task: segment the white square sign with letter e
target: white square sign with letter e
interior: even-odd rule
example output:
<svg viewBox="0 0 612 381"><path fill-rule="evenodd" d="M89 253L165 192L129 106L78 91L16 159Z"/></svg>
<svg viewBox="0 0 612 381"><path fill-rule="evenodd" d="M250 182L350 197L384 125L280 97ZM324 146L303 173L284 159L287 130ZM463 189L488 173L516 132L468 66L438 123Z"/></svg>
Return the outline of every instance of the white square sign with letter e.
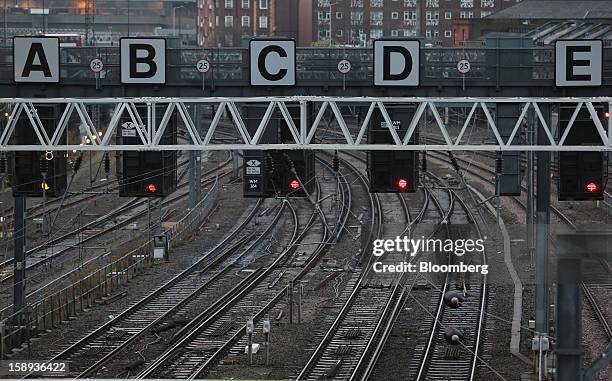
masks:
<svg viewBox="0 0 612 381"><path fill-rule="evenodd" d="M563 87L577 87L598 86L602 86L603 68L603 42L600 40L558 40L555 44L555 80L556 86Z"/></svg>

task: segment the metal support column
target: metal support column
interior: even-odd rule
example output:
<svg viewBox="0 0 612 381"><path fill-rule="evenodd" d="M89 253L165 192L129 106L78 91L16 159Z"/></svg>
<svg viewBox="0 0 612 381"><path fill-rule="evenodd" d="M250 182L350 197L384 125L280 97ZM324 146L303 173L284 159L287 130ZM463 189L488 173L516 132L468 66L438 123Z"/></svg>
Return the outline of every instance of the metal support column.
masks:
<svg viewBox="0 0 612 381"><path fill-rule="evenodd" d="M526 166L527 205L526 212L526 235L528 252L533 266L534 242L534 221L533 217L534 215L533 211L534 207L533 202L534 198L535 168L534 152L530 151L526 153L527 157ZM533 111L528 114L528 128L526 136L527 144L532 146L535 142L534 136L535 126L535 120Z"/></svg>
<svg viewBox="0 0 612 381"><path fill-rule="evenodd" d="M200 167L201 167L200 160L200 151L189 151L189 157L190 161L189 166L189 207L193 209L199 201L200 197L200 178L201 174Z"/></svg>
<svg viewBox="0 0 612 381"><path fill-rule="evenodd" d="M581 379L581 338L582 334L581 325L581 295L580 290L581 258L564 258L560 253L557 262L558 283L557 284L557 340L556 344L557 362L557 381L575 381Z"/></svg>
<svg viewBox="0 0 612 381"><path fill-rule="evenodd" d="M537 173L536 208L536 261L535 259L536 267L535 271L536 275L536 331L539 339L547 338L549 331L548 314L549 310L548 270L549 232L550 212L549 214L550 192L550 178L549 174L550 166L550 152L537 152ZM546 378L546 356L541 353L538 357L538 362L537 367L539 376L539 380ZM548 143L548 138L543 128L537 128L537 144L542 145ZM541 105L541 111L548 124L550 120L550 107L547 105Z"/></svg>
<svg viewBox="0 0 612 381"><path fill-rule="evenodd" d="M22 310L25 306L26 290L25 291L26 281L26 267L25 256L26 234L25 214L26 206L26 198L22 196L14 197L14 218L13 222L14 226L14 276L13 309L15 313Z"/></svg>

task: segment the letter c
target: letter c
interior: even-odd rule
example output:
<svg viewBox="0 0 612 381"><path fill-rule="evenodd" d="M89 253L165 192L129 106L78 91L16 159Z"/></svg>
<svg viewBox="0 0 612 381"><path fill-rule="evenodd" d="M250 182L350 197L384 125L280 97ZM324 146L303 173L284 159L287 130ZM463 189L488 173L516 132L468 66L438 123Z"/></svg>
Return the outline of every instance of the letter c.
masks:
<svg viewBox="0 0 612 381"><path fill-rule="evenodd" d="M272 45L264 48L260 53L258 59L258 69L261 74L266 80L271 81L278 81L284 78L287 74L288 70L286 69L281 69L275 74L269 72L266 67L266 59L269 54L273 52L277 53L280 57L285 58L287 57L287 52L281 47L276 45Z"/></svg>

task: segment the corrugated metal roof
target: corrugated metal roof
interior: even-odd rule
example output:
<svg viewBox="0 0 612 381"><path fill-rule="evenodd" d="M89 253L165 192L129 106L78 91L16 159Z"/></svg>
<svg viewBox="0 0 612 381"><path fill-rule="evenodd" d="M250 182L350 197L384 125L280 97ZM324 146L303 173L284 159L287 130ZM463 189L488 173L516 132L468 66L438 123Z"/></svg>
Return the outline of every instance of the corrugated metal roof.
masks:
<svg viewBox="0 0 612 381"><path fill-rule="evenodd" d="M570 0L525 0L513 6L492 14L486 17L492 19L555 19L559 20L568 19L612 19L612 1L606 0L592 0L588 1Z"/></svg>

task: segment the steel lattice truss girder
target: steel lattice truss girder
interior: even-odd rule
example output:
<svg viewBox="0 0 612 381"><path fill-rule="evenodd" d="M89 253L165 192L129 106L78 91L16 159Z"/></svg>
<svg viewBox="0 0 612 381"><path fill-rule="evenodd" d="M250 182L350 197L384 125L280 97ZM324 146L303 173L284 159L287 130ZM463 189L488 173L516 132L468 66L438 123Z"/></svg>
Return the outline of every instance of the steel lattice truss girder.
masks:
<svg viewBox="0 0 612 381"><path fill-rule="evenodd" d="M612 151L612 117L603 122L593 105L606 104L612 110L612 97L584 98L371 98L297 96L292 97L238 98L207 97L203 98L110 98L0 99L0 105L11 111L3 124L0 136L0 151L54 151L75 150L86 151L202 150L297 149L328 150L433 150L460 151ZM564 144L581 109L587 109L601 139L601 144L574 146ZM504 141L490 110L495 103L513 103L519 105L521 110L510 136ZM264 144L260 142L275 110L279 110L295 142L288 144ZM379 109L393 138L394 144L369 144L364 142L374 109ZM563 135L558 137L554 135L555 128L541 110L543 105L571 105L575 110ZM387 110L388 105L416 105L416 110L404 136L400 136L394 128ZM438 144L408 144L426 114L433 116L435 129L444 143ZM78 115L81 124L91 139L91 145L74 144L60 145L59 141L73 115ZM486 126L494 138L494 142L480 144L467 141L471 121L477 110L482 110L486 118ZM189 144L161 145L160 141L172 115L177 115L187 132ZM531 111L537 127L542 129L549 140L538 145L524 145L515 138L522 128L526 128L527 116ZM40 144L24 145L10 144L18 119L24 115L36 134ZM193 104L216 106L216 111L203 136L198 131L188 109ZM48 134L43 127L36 109L41 104L65 106L52 134ZM267 105L266 111L254 134L249 134L240 108L254 103ZM122 118L130 118L135 128L141 144L121 145L113 143ZM463 107L470 110L454 135L440 115L440 109L446 107ZM367 113L356 134L351 131L341 110L347 105L367 108ZM238 132L240 142L225 144L214 142L215 134L224 116ZM90 114L92 105L105 105L114 109L108 125L96 125ZM334 133L340 137L332 142L315 142L315 134L322 129L326 113L330 115L325 133ZM300 107L299 123L295 123L289 111L288 105ZM165 111L158 124L155 114L161 105ZM139 115L137 106L146 106L147 115ZM317 107L314 115L307 115L311 103Z"/></svg>

